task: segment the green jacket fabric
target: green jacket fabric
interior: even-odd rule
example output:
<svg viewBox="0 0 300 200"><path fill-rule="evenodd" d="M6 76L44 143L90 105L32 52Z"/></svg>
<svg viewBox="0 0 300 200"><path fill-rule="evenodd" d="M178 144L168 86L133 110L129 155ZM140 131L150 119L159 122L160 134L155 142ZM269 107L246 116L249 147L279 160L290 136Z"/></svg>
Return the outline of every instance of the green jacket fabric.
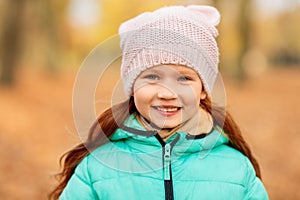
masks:
<svg viewBox="0 0 300 200"><path fill-rule="evenodd" d="M238 151L228 146L228 139L217 129L213 129L209 134L192 136L184 132L178 132L171 136L167 141L163 141L155 131L148 131L143 128L132 114L126 121L123 126L116 131L110 139L110 142L96 149L79 164L60 197L61 200L83 200L87 199L121 200L125 199L138 200L142 199L159 200L169 199L184 200L230 200L251 199L264 200L269 198L260 179L256 177L254 169L247 157Z"/></svg>

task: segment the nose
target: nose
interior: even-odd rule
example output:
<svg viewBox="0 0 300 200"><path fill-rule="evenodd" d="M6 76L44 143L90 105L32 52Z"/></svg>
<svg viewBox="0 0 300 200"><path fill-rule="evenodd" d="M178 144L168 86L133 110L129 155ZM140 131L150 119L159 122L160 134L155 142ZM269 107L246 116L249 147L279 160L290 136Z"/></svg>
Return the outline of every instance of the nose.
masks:
<svg viewBox="0 0 300 200"><path fill-rule="evenodd" d="M177 95L174 90L173 90L169 87L164 86L160 86L160 87L157 92L157 97L161 99L176 99L177 97Z"/></svg>

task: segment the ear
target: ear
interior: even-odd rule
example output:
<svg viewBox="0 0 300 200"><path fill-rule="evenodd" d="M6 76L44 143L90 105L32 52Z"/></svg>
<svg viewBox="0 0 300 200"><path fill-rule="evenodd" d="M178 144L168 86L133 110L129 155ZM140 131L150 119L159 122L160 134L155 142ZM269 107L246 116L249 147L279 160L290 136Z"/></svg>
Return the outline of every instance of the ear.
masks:
<svg viewBox="0 0 300 200"><path fill-rule="evenodd" d="M202 90L200 94L200 99L202 100L206 98L207 96L206 92L203 90Z"/></svg>

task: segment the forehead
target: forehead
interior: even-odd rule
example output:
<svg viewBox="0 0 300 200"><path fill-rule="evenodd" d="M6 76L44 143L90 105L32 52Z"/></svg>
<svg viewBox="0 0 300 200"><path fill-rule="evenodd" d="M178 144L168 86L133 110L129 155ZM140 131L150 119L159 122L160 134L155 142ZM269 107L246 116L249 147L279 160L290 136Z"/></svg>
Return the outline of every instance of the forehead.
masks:
<svg viewBox="0 0 300 200"><path fill-rule="evenodd" d="M160 65L152 67L144 71L145 72L169 72L174 71L172 72L183 74L181 73L187 74L191 74L198 75L198 73L193 69L192 68L181 65L177 65L170 64L166 65Z"/></svg>

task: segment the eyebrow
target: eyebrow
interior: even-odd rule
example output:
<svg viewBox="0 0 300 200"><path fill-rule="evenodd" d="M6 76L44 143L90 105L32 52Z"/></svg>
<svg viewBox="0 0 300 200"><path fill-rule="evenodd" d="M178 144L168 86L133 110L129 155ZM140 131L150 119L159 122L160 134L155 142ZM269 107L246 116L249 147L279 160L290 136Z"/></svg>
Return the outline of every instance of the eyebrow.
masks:
<svg viewBox="0 0 300 200"><path fill-rule="evenodd" d="M191 74L196 75L198 74L194 71L186 69L178 69L176 70L180 73L186 74L190 74L193 75Z"/></svg>
<svg viewBox="0 0 300 200"><path fill-rule="evenodd" d="M178 73L183 74L184 74L192 76L197 76L198 77L199 76L197 72L192 69L188 68L181 67L177 69Z"/></svg>
<svg viewBox="0 0 300 200"><path fill-rule="evenodd" d="M177 73L179 74L192 76L193 77L199 77L199 74L198 76L197 72L190 68L182 66L178 66L178 67L174 69L170 68L170 70L172 70ZM157 73L157 74L161 73L165 73L164 68L162 67L153 67L155 68L151 68L143 72L144 73Z"/></svg>
<svg viewBox="0 0 300 200"><path fill-rule="evenodd" d="M198 73L193 70L193 69L186 67L181 66L183 67L179 67L176 69L172 69L171 67L169 68L175 71L187 73L193 73L197 74ZM157 72L164 71L164 69L163 71L164 67L152 67L154 68L150 68L146 71L150 70L149 71Z"/></svg>
<svg viewBox="0 0 300 200"><path fill-rule="evenodd" d="M148 69L142 72L145 73L147 72L152 73L160 73L158 72L163 71L158 69L153 68L149 68L151 69Z"/></svg>

